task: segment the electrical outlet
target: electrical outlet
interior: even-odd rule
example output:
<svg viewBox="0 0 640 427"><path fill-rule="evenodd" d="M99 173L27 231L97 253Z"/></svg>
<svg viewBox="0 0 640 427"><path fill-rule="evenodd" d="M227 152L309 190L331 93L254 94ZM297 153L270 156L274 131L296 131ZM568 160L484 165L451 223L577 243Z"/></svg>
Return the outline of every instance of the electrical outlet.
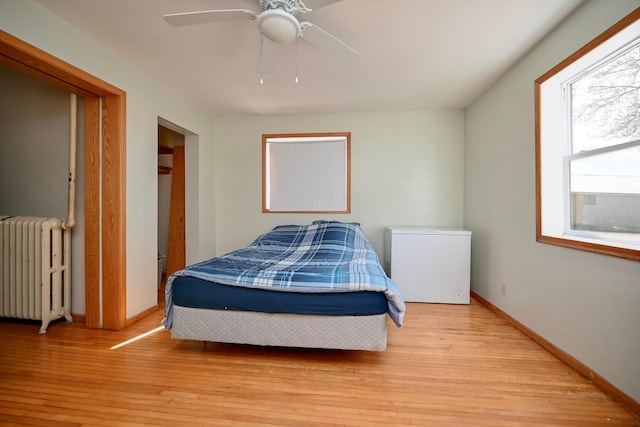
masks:
<svg viewBox="0 0 640 427"><path fill-rule="evenodd" d="M506 283L502 282L501 285L501 291L502 295L507 295L507 287Z"/></svg>

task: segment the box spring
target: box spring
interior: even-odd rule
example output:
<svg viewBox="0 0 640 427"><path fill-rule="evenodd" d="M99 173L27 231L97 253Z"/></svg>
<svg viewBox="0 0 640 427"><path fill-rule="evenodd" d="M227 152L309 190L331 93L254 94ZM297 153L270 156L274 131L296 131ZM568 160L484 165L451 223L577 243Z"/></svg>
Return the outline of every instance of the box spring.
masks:
<svg viewBox="0 0 640 427"><path fill-rule="evenodd" d="M172 338L231 343L270 346L382 351L386 349L387 337L387 313L364 316L333 316L251 312L247 311L217 310L184 307L174 304L173 317Z"/></svg>

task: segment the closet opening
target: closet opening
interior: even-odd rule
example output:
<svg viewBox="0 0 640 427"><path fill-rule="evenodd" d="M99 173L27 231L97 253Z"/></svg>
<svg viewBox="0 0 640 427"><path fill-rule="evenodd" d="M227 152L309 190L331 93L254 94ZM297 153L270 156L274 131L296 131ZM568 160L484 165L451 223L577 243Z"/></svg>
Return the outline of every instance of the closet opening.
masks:
<svg viewBox="0 0 640 427"><path fill-rule="evenodd" d="M36 78L84 98L84 177L84 207L85 229L84 238L85 254L84 258L85 270L84 278L85 288L85 323L87 327L117 330L126 327L126 185L125 181L126 171L125 155L126 141L126 92L81 70L5 32L0 30L0 64Z"/></svg>

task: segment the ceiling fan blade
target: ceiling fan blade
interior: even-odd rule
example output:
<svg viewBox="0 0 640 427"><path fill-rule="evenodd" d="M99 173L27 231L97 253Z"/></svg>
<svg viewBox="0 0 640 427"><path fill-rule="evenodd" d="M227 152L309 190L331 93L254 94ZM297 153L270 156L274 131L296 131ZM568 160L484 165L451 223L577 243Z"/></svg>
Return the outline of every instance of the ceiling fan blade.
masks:
<svg viewBox="0 0 640 427"><path fill-rule="evenodd" d="M192 25L225 21L244 20L251 20L256 19L257 15L253 11L246 9L223 9L219 10L214 10L180 13L164 15L164 19L170 24L174 26L179 26Z"/></svg>
<svg viewBox="0 0 640 427"><path fill-rule="evenodd" d="M258 75L268 74L272 72L274 68L278 55L281 45L278 44L263 36L262 41L259 60L257 68Z"/></svg>
<svg viewBox="0 0 640 427"><path fill-rule="evenodd" d="M301 36L307 41L319 48L324 50L341 60L346 61L357 59L360 56L358 52L341 41L334 36L317 26L309 22L303 22L301 25L303 29Z"/></svg>

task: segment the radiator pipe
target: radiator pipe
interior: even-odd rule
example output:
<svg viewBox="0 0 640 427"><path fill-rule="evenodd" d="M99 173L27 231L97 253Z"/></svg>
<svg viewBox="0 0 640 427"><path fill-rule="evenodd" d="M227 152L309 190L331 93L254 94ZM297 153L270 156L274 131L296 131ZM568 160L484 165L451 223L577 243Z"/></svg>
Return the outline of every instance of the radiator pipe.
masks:
<svg viewBox="0 0 640 427"><path fill-rule="evenodd" d="M70 129L69 152L69 169L68 192L68 208L67 219L63 225L63 229L69 229L73 227L75 223L75 217L74 213L75 209L76 160L77 132L77 98L76 94L72 93L70 95Z"/></svg>

